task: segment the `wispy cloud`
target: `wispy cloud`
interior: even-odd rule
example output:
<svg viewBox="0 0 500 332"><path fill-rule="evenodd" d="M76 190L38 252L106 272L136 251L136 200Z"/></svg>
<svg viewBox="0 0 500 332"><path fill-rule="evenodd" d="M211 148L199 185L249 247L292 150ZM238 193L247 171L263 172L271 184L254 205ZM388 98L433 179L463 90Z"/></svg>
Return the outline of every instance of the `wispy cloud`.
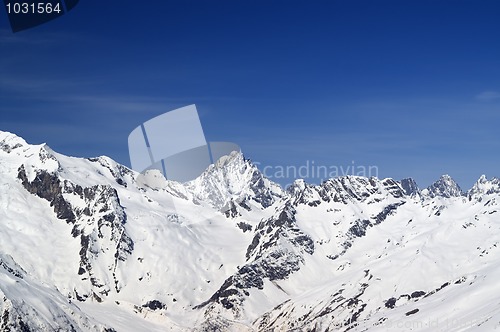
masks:
<svg viewBox="0 0 500 332"><path fill-rule="evenodd" d="M16 77L5 79L0 78L0 97L2 92L12 100L19 99L23 101L40 102L47 102L56 105L70 105L73 107L81 107L90 110L105 110L109 112L160 112L168 110L184 103L188 103L187 99L180 98L156 97L139 95L123 94L95 94L87 91L100 82L91 80L78 80L70 81L61 79L29 78ZM81 90L81 93L71 91L75 91Z"/></svg>
<svg viewBox="0 0 500 332"><path fill-rule="evenodd" d="M78 95L71 95L52 97L51 101L85 106L94 110L102 109L111 112L131 112L133 113L138 112L142 113L147 112L165 112L178 106L171 106L182 103L183 99L171 98L163 98L142 96L136 95L137 96L130 95L126 96L120 95L106 95L102 96L90 95Z"/></svg>
<svg viewBox="0 0 500 332"><path fill-rule="evenodd" d="M37 31L35 35L30 32L18 33L14 33L9 29L5 29L0 29L0 45L4 44L14 45L12 44L25 45L45 45L49 43L53 43L59 41L63 38L67 38L69 35L64 32L43 32Z"/></svg>
<svg viewBox="0 0 500 332"><path fill-rule="evenodd" d="M80 87L86 83L84 82L76 80L76 81L59 80L51 78L29 78L16 76L10 77L3 76L0 80L0 89L11 92L19 92L23 93L24 97L34 97L32 98L43 96L48 92L53 91L58 91L62 89L67 89ZM40 96L36 97L38 93Z"/></svg>
<svg viewBox="0 0 500 332"><path fill-rule="evenodd" d="M476 95L476 99L480 101L486 102L495 100L500 99L500 92L498 91L485 91Z"/></svg>

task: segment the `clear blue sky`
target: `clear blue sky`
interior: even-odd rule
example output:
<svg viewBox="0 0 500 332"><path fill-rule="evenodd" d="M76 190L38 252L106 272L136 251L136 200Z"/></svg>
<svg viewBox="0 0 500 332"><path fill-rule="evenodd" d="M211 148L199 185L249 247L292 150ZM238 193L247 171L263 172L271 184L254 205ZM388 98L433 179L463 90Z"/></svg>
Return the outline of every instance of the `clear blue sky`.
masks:
<svg viewBox="0 0 500 332"><path fill-rule="evenodd" d="M71 12L43 26L14 34L10 30L5 11L0 11L0 130L13 132L33 143L47 142L56 152L83 157L107 155L128 166L127 137L131 130L144 121L169 110L194 103L198 106L207 139L238 142L247 157L268 166L300 166L314 160L315 165L346 167L351 165L378 166L378 177L414 177L423 188L447 172L466 190L483 174L500 177L500 1L494 0L317 1L313 0L121 1L82 1ZM284 185L291 179L276 179Z"/></svg>

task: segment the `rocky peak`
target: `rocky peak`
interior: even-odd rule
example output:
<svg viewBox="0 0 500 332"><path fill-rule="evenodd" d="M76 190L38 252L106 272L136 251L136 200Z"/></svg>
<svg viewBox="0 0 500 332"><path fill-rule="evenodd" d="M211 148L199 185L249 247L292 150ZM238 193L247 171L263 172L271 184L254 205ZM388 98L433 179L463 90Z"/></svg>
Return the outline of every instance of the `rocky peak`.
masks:
<svg viewBox="0 0 500 332"><path fill-rule="evenodd" d="M481 176L473 186L467 193L467 195L469 198L477 196L487 195L496 193L500 193L500 179L494 177L489 181L485 175L481 175Z"/></svg>
<svg viewBox="0 0 500 332"><path fill-rule="evenodd" d="M13 150L17 149L21 147L27 146L27 144L25 140L12 133L0 131L0 150L9 153Z"/></svg>
<svg viewBox="0 0 500 332"><path fill-rule="evenodd" d="M298 179L293 182L286 190L287 194L292 197L292 201L295 205L300 204L307 204L311 206L317 205L320 203L321 197L319 193L319 188L316 186L308 184L302 179Z"/></svg>
<svg viewBox="0 0 500 332"><path fill-rule="evenodd" d="M405 178L400 181L401 188L402 188L406 195L411 196L419 195L420 191L416 182L413 178Z"/></svg>
<svg viewBox="0 0 500 332"><path fill-rule="evenodd" d="M388 195L397 198L404 196L404 192L398 183L394 180L390 178L384 179L380 179L373 177L369 178L357 176L345 176L325 181L321 186L321 195L325 200L328 196L335 201L347 203L351 201L355 201L378 200Z"/></svg>
<svg viewBox="0 0 500 332"><path fill-rule="evenodd" d="M187 191L191 193L195 202L207 202L215 208L219 210L231 205L231 202L247 207L248 200L251 200L263 208L269 207L278 199L285 195L281 187L263 176L256 166L252 164L250 160L244 158L243 154L239 152L232 152L230 155L224 156L212 165L196 179L185 184Z"/></svg>
<svg viewBox="0 0 500 332"><path fill-rule="evenodd" d="M437 197L443 197L447 198L454 197L459 197L464 194L459 186L449 175L445 174L440 177L440 179L435 182L424 191L423 194L432 198Z"/></svg>

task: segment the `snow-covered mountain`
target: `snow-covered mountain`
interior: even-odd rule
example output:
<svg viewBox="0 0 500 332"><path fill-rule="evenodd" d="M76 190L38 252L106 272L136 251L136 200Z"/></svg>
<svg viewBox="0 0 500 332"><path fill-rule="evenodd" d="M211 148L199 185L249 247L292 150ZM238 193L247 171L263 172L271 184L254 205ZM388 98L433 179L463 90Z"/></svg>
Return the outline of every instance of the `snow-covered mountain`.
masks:
<svg viewBox="0 0 500 332"><path fill-rule="evenodd" d="M138 174L106 157L79 159L58 154L45 145L30 145L13 134L0 131L0 331L370 331L490 331L500 328L500 231L500 179L481 177L469 191L463 192L450 176L445 175L428 188L420 190L413 179L396 180L349 176L331 179L319 185L310 185L299 179L285 191L262 175L252 163L237 152L222 158L195 180L182 184L166 180L158 173Z"/></svg>

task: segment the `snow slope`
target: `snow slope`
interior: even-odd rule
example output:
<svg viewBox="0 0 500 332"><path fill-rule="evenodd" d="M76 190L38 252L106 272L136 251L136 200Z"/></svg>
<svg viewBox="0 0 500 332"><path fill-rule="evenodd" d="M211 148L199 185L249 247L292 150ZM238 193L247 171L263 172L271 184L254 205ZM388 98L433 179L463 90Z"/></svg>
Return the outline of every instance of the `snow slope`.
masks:
<svg viewBox="0 0 500 332"><path fill-rule="evenodd" d="M262 175L251 162L238 153L223 157L195 180L182 184L166 180L158 173L138 174L106 157L79 159L58 154L45 145L30 145L13 134L0 131L0 331L333 331L489 331L500 328L500 287L497 282L500 277L500 179L481 177L469 191L463 192L450 176L445 175L428 188L421 190L412 179L396 180L349 176L331 179L319 185L310 185L299 179L285 191Z"/></svg>

